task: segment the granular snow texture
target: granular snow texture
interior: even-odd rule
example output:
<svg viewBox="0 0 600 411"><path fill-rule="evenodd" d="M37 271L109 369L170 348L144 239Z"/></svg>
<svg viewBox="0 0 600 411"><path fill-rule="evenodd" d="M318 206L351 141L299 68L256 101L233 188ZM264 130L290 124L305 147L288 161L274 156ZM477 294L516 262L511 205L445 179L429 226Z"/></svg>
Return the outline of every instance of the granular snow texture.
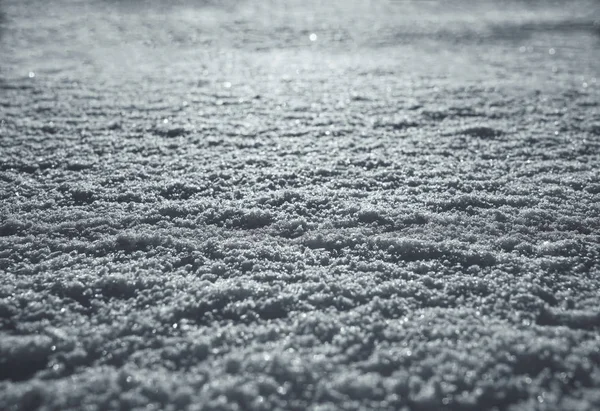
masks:
<svg viewBox="0 0 600 411"><path fill-rule="evenodd" d="M465 410L600 410L600 6L597 1L258 1L4 1L0 2L0 408L4 410Z"/></svg>

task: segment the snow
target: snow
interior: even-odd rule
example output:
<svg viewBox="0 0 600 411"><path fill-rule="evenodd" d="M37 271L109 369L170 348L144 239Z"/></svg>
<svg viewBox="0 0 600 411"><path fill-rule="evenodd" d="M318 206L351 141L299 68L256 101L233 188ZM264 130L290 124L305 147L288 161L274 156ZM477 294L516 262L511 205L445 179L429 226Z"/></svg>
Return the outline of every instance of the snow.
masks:
<svg viewBox="0 0 600 411"><path fill-rule="evenodd" d="M600 236L600 151L598 13L596 2L453 2L451 6L428 1L379 2L290 0L285 2L145 1L96 2L52 0L42 7L32 2L5 1L0 5L0 314L0 409L333 410L458 410L503 409L592 410L600 408Z"/></svg>

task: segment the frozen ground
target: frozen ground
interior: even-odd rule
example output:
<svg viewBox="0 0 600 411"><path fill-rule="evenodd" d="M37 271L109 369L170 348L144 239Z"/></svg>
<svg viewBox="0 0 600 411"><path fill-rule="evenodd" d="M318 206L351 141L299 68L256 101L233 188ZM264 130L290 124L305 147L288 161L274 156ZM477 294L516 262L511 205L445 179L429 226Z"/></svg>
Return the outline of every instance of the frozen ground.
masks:
<svg viewBox="0 0 600 411"><path fill-rule="evenodd" d="M600 408L600 8L598 1L549 2L419 1L189 1L176 3L134 1L0 1L0 410L190 409L194 410L355 409L476 410L486 409L595 410Z"/></svg>

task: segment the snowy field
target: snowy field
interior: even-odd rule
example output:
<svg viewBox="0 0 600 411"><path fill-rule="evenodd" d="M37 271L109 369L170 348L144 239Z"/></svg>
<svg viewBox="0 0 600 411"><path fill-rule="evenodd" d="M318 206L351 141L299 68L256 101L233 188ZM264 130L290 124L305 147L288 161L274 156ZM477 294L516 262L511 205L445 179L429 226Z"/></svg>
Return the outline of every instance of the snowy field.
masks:
<svg viewBox="0 0 600 411"><path fill-rule="evenodd" d="M217 1L0 0L0 410L487 410L600 410L600 3L596 1L413 1L357 0Z"/></svg>

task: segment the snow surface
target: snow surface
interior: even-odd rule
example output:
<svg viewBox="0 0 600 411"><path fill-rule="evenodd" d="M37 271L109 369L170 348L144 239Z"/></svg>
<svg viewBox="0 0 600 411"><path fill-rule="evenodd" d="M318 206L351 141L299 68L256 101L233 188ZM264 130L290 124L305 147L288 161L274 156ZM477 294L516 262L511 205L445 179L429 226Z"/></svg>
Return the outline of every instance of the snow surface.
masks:
<svg viewBox="0 0 600 411"><path fill-rule="evenodd" d="M260 1L4 1L0 4L0 410L188 409L193 410L480 410L485 409L600 410L600 18L598 1Z"/></svg>

